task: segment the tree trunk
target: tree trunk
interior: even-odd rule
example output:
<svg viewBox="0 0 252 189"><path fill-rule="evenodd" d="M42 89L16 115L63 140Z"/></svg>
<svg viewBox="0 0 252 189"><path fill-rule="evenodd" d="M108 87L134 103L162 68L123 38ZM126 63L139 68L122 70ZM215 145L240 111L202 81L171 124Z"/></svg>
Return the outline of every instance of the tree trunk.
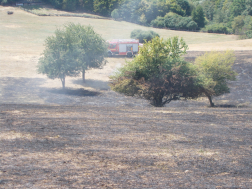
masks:
<svg viewBox="0 0 252 189"><path fill-rule="evenodd" d="M211 96L208 95L207 97L208 97L210 104L211 107L214 107L214 102L213 104Z"/></svg>
<svg viewBox="0 0 252 189"><path fill-rule="evenodd" d="M84 84L85 82L85 69L83 69L82 74L82 78Z"/></svg>
<svg viewBox="0 0 252 189"><path fill-rule="evenodd" d="M61 79L63 91L65 88L65 76L63 74L63 76Z"/></svg>
<svg viewBox="0 0 252 189"><path fill-rule="evenodd" d="M153 105L156 107L162 107L164 105L162 99L163 101L163 96L159 95L160 96L154 97L153 101Z"/></svg>

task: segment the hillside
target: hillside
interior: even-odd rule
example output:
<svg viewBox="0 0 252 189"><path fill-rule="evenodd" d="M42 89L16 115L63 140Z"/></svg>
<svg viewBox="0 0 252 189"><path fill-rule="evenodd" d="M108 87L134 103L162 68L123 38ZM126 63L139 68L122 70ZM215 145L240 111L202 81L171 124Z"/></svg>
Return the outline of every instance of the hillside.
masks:
<svg viewBox="0 0 252 189"><path fill-rule="evenodd" d="M108 64L102 69L96 69L88 70L86 74L87 83L83 84L80 77L74 78L66 78L67 91L62 91L60 80L51 80L42 75L37 74L36 67L39 58L44 48L43 44L46 37L52 35L55 29L65 23L72 22L90 25L106 39L115 38L128 38L132 30L138 28L146 30L152 29L145 27L125 22L87 18L61 17L52 16L40 17L26 12L17 8L0 6L0 157L0 188L175 188L251 188L252 162L251 156L252 150L252 50L251 40L235 40L235 36L153 29L155 31L165 38L176 35L184 38L189 45L190 50L185 56L185 60L193 62L196 57L209 50L222 50L231 49L235 50L236 59L234 67L238 74L236 81L230 82L231 93L212 99L217 106L209 109L207 99L175 101L162 108L153 108L146 100L123 96L110 90L108 84L109 80L108 76L127 61L133 60L128 58L107 58ZM7 10L14 10L14 15L7 15Z"/></svg>

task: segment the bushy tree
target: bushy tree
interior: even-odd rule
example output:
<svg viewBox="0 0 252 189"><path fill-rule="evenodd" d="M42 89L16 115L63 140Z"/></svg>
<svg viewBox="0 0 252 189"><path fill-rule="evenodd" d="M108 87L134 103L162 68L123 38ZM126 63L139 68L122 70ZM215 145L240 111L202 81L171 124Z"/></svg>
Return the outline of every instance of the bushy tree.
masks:
<svg viewBox="0 0 252 189"><path fill-rule="evenodd" d="M246 8L246 1L244 0L233 0L231 8L231 12L234 18L235 17L239 15L241 15L241 14Z"/></svg>
<svg viewBox="0 0 252 189"><path fill-rule="evenodd" d="M204 12L202 6L198 5L192 12L192 16L193 22L194 20L197 24L199 28L201 28L205 26L205 19Z"/></svg>
<svg viewBox="0 0 252 189"><path fill-rule="evenodd" d="M130 37L134 39L138 39L140 43L145 43L145 41L147 42L158 36L159 38L159 34L155 32L150 30L148 31L144 31L140 29L136 29L132 31Z"/></svg>
<svg viewBox="0 0 252 189"><path fill-rule="evenodd" d="M198 75L197 85L198 87L198 92L204 94L209 100L211 108L215 105L212 101L212 96L217 96L221 95L225 93L229 93L230 91L229 87L227 82L231 80L235 80L236 72L232 70L232 66L233 66L235 60L235 56L233 52L231 51L227 51L223 53L221 52L211 52L207 53L195 59L195 64Z"/></svg>
<svg viewBox="0 0 252 189"><path fill-rule="evenodd" d="M190 64L182 60L181 57L187 50L187 46L182 38L180 41L177 36L166 40L164 40L157 37L151 41L147 42L140 50L139 54L132 62L128 62L125 66L118 70L118 71L115 75L111 76L111 89L126 95L142 97L150 101L152 105L159 107L163 106L173 100L177 100L181 96L186 97L184 98L196 97L197 93L194 83L194 77L196 74L193 69L190 69Z"/></svg>
<svg viewBox="0 0 252 189"><path fill-rule="evenodd" d="M45 45L46 47L43 53L41 58L39 59L38 70L39 73L45 74L51 79L59 78L61 80L63 89L65 88L65 80L66 76L76 76L79 74L78 59L80 51L79 47L78 46L78 40L74 34L65 27L64 29L57 29L54 36L48 37L45 41Z"/></svg>
<svg viewBox="0 0 252 189"><path fill-rule="evenodd" d="M242 34L242 29L245 23L244 22L244 18L246 17L242 16L239 16L235 17L232 25L233 31L235 34Z"/></svg>
<svg viewBox="0 0 252 189"><path fill-rule="evenodd" d="M104 59L107 54L107 45L105 41L100 35L95 32L91 26L82 26L84 25L70 23L67 27L75 36L77 36L79 41L78 46L80 50L79 57L78 56L79 68L81 69L83 82L85 82L85 70L89 69L90 68L97 68L101 67L106 63L105 59Z"/></svg>
<svg viewBox="0 0 252 189"><path fill-rule="evenodd" d="M111 17L115 20L119 19L120 17L118 9L114 9L111 13Z"/></svg>
<svg viewBox="0 0 252 189"><path fill-rule="evenodd" d="M83 81L85 81L85 70L91 67L95 68L100 67L105 63L104 58L106 53L107 47L106 43L99 35L95 33L91 26L84 26L77 24L70 23L65 25L63 29L57 29L55 32L55 36L48 37L45 42L46 47L39 61L38 68L38 72L47 75L51 79L60 78L62 83L62 87L65 88L65 76L77 76L81 71L82 73Z"/></svg>

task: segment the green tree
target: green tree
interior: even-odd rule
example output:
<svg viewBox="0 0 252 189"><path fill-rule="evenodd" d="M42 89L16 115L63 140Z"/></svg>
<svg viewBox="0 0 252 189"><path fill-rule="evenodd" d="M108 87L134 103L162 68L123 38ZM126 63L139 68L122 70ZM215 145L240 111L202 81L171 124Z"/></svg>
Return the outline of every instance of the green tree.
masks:
<svg viewBox="0 0 252 189"><path fill-rule="evenodd" d="M241 14L246 8L246 1L244 0L233 0L233 2L231 8L231 12L234 18L235 17L239 15L241 15Z"/></svg>
<svg viewBox="0 0 252 189"><path fill-rule="evenodd" d="M221 52L211 52L207 53L195 59L195 64L198 75L198 81L197 86L201 86L198 88L198 92L204 94L209 100L211 108L215 105L212 101L212 96L219 96L225 93L229 93L230 91L229 87L227 82L231 80L231 81L235 80L236 72L232 70L232 66L233 66L235 60L235 56L233 52L231 51L227 51L223 53Z"/></svg>
<svg viewBox="0 0 252 189"><path fill-rule="evenodd" d="M79 74L78 61L80 50L78 46L78 39L74 36L72 32L67 29L67 27L63 28L65 29L57 29L55 32L55 36L48 37L45 41L45 45L46 47L43 53L41 58L39 59L38 68L38 72L44 74L45 74L51 79L59 78L61 80L63 89L65 88L65 80L66 76L76 76Z"/></svg>
<svg viewBox="0 0 252 189"><path fill-rule="evenodd" d="M159 34L155 32L150 30L148 31L144 31L140 29L136 29L132 31L130 37L134 39L138 39L140 43L145 43L145 41L147 42L151 40L157 36L159 37Z"/></svg>
<svg viewBox="0 0 252 189"><path fill-rule="evenodd" d="M107 45L105 41L99 34L95 33L95 32L91 26L82 26L84 25L70 23L67 27L68 31L69 29L73 35L78 37L78 46L79 50L78 63L80 69L82 73L82 78L84 83L85 81L85 70L89 69L90 68L99 68L103 66L106 62L105 59L106 54L107 56Z"/></svg>
<svg viewBox="0 0 252 189"><path fill-rule="evenodd" d="M197 24L199 28L201 28L205 26L205 21L204 12L202 6L198 5L192 12L192 16L193 22L194 20Z"/></svg>
<svg viewBox="0 0 252 189"><path fill-rule="evenodd" d="M94 12L95 12L104 16L110 16L112 11L116 8L117 8L117 7L120 2L120 0L94 0L93 2Z"/></svg>
<svg viewBox="0 0 252 189"><path fill-rule="evenodd" d="M65 25L63 29L57 29L55 32L55 36L48 37L45 42L46 47L43 53L41 58L39 59L38 70L39 73L45 74L51 79L59 78L62 83L62 87L65 88L65 80L66 76L77 76L82 70L82 77L85 82L85 70L92 67L93 68L101 67L105 63L104 58L107 48L105 41L97 34L94 31L91 26L84 26L77 24L70 23Z"/></svg>
<svg viewBox="0 0 252 189"><path fill-rule="evenodd" d="M118 9L114 9L111 13L111 17L115 20L119 19L120 17Z"/></svg>
<svg viewBox="0 0 252 189"><path fill-rule="evenodd" d="M180 41L177 36L166 40L155 37L152 41L146 42L140 50L139 54L132 62L128 62L125 66L118 70L118 71L115 75L111 76L111 89L129 96L139 96L151 101L152 105L159 107L163 106L173 100L178 100L180 95L186 98L195 97L196 94L194 88L194 76L197 74L190 68L190 64L182 60L181 57L187 50L187 46L182 38Z"/></svg>
<svg viewBox="0 0 252 189"><path fill-rule="evenodd" d="M211 0L207 0L202 3L202 4L204 11L205 14L207 19L211 21L212 19L213 21L214 11L214 4Z"/></svg>
<svg viewBox="0 0 252 189"><path fill-rule="evenodd" d="M79 0L79 5L83 10L88 11L93 11L93 1L95 0Z"/></svg>
<svg viewBox="0 0 252 189"><path fill-rule="evenodd" d="M233 32L236 34L242 34L242 29L245 23L244 20L245 17L240 15L240 16L235 17L232 25Z"/></svg>

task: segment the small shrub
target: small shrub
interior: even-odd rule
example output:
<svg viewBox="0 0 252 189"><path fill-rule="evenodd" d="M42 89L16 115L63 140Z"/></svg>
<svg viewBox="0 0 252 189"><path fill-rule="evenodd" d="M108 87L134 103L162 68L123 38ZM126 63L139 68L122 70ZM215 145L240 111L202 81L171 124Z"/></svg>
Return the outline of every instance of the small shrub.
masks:
<svg viewBox="0 0 252 189"><path fill-rule="evenodd" d="M119 19L120 17L118 9L114 9L111 13L111 17L115 20Z"/></svg>
<svg viewBox="0 0 252 189"><path fill-rule="evenodd" d="M150 30L148 31L144 31L140 29L135 29L137 30L133 30L131 33L130 37L136 39L138 39L140 43L144 43L145 41L147 42L151 40L157 36L160 37L158 36L160 35L155 32Z"/></svg>
<svg viewBox="0 0 252 189"><path fill-rule="evenodd" d="M204 31L205 31L209 33L223 33L227 34L231 33L230 29L223 24L221 23L217 23L215 24L208 25L203 29L201 30Z"/></svg>
<svg viewBox="0 0 252 189"><path fill-rule="evenodd" d="M190 30L196 30L198 27L197 23L195 21L191 21L187 24L187 28Z"/></svg>

